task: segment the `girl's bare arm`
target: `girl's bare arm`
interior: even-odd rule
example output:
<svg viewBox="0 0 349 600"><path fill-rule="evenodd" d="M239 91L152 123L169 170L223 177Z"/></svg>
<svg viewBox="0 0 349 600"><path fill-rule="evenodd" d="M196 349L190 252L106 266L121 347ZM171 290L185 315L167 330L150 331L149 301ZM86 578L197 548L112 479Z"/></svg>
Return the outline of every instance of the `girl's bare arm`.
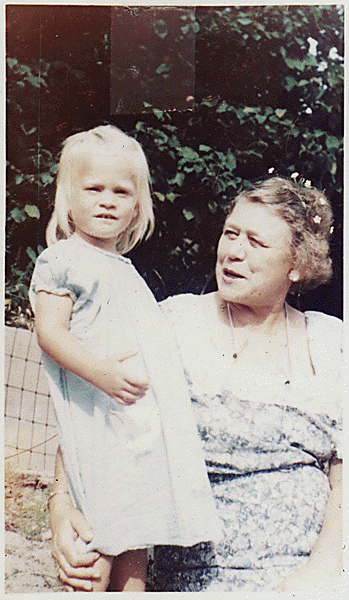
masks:
<svg viewBox="0 0 349 600"><path fill-rule="evenodd" d="M73 305L73 302L69 295L61 296L41 291L37 294L36 307L36 329L39 346L45 353L62 367L96 386L120 403L125 405L134 403L144 395L148 387L148 383L128 374L123 373L120 359L111 357L103 361L99 360L82 345L69 331L70 318Z"/></svg>

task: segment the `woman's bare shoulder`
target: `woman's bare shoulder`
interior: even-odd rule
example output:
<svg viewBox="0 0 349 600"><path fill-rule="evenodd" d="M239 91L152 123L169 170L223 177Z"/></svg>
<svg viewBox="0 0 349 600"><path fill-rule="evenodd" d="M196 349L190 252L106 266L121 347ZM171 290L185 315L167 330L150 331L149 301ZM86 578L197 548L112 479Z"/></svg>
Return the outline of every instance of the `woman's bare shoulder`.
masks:
<svg viewBox="0 0 349 600"><path fill-rule="evenodd" d="M160 302L160 306L163 307L173 308L177 307L194 306L194 305L202 307L209 306L214 306L215 302L216 291L208 294L203 295L199 295L188 293L171 296Z"/></svg>

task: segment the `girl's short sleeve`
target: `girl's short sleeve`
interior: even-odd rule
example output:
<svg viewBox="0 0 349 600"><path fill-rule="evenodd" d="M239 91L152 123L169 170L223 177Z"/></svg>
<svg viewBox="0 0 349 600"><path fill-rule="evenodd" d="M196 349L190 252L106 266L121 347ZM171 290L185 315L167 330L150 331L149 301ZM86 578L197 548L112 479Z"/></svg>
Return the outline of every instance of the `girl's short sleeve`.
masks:
<svg viewBox="0 0 349 600"><path fill-rule="evenodd" d="M75 278L71 276L71 272L74 267L74 257L67 249L63 242L59 242L43 251L37 259L31 282L29 293L29 297L34 313L35 311L36 297L39 291L43 291L61 296L69 295L74 303L77 299L81 291L80 287Z"/></svg>

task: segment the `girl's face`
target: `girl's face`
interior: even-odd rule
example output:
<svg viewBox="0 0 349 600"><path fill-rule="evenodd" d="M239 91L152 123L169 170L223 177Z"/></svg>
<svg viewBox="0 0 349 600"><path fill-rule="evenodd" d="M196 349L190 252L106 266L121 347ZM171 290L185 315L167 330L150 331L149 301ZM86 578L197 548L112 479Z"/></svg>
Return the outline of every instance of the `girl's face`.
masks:
<svg viewBox="0 0 349 600"><path fill-rule="evenodd" d="M289 274L293 267L294 262L291 250L291 232L287 223L280 217L272 206L255 203L242 199L236 205L226 220L218 246L216 270L217 283L220 294L226 301L252 307L265 306L273 306L284 301L290 285Z"/></svg>
<svg viewBox="0 0 349 600"><path fill-rule="evenodd" d="M126 159L121 156L116 157L101 154L91 157L87 156L77 161L72 178L72 191L69 209L75 228L75 233L91 244L105 250L116 252L115 248L118 238L129 226L134 217L138 215L138 209L136 181L132 171Z"/></svg>

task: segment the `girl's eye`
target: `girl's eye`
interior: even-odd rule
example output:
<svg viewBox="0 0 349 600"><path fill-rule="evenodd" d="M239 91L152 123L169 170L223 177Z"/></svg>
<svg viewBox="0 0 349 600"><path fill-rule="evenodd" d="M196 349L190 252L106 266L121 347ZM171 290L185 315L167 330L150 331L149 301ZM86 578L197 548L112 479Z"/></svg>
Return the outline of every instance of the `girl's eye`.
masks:
<svg viewBox="0 0 349 600"><path fill-rule="evenodd" d="M87 190L87 191L98 192L100 191L100 188L97 186L90 186L92 187L88 187Z"/></svg>
<svg viewBox="0 0 349 600"><path fill-rule="evenodd" d="M127 195L127 193L128 193L126 189L118 188L117 187L114 191L115 194L120 195Z"/></svg>

